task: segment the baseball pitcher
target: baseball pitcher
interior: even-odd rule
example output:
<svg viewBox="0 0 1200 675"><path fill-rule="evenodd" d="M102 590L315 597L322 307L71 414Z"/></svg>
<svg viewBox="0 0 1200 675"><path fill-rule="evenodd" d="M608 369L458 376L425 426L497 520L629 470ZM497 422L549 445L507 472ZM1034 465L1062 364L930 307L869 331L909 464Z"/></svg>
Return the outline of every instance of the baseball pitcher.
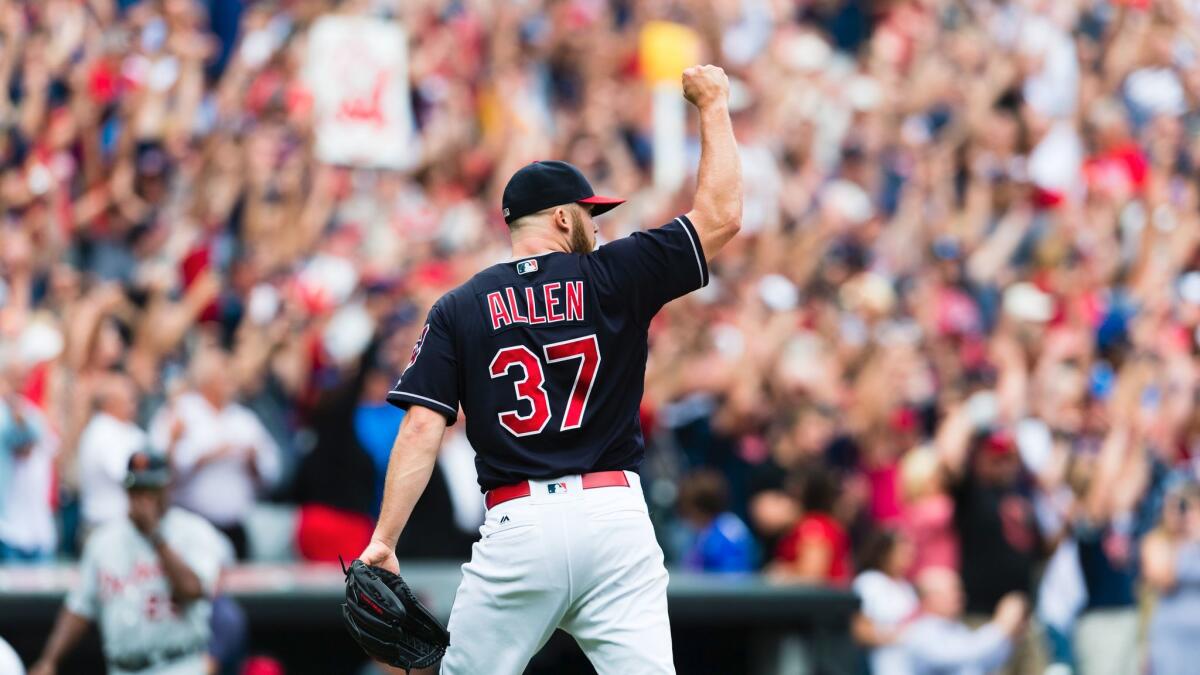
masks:
<svg viewBox="0 0 1200 675"><path fill-rule="evenodd" d="M429 313L409 365L387 400L408 411L391 452L382 512L371 542L360 557L365 563L398 572L394 546L430 476L445 429L463 409L488 512L456 596L449 623L450 643L440 669L449 675L518 674L557 627L573 635L600 674L674 673L666 598L667 576L637 475L645 451L638 413L644 383L649 322L666 303L708 283L708 261L739 231L742 208L741 170L727 106L728 81L722 69L707 64L683 72L683 94L698 109L702 149L693 209L663 226L596 247L594 218L623 202L595 195L585 176L568 163L549 161L530 164L513 174L503 193L503 213L512 237L513 260L488 268L438 300Z"/></svg>

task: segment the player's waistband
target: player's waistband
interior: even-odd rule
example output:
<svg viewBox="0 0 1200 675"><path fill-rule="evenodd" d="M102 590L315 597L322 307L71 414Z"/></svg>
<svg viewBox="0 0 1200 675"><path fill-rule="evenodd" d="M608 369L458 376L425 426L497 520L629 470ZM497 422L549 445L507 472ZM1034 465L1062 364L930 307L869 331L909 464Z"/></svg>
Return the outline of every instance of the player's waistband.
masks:
<svg viewBox="0 0 1200 675"><path fill-rule="evenodd" d="M531 482L542 483L542 481L524 481L517 483L498 487L488 491L485 495L486 508L491 509L500 504L517 499L532 496ZM610 487L631 487L629 478L625 471L614 470L585 473L579 476L582 489L590 489ZM549 482L545 485L551 493L559 484L566 488L566 483L560 483Z"/></svg>
<svg viewBox="0 0 1200 675"><path fill-rule="evenodd" d="M131 673L144 671L153 667L168 666L174 662L203 652L207 645L203 641L189 645L158 650L123 655L109 660L109 665L114 669Z"/></svg>

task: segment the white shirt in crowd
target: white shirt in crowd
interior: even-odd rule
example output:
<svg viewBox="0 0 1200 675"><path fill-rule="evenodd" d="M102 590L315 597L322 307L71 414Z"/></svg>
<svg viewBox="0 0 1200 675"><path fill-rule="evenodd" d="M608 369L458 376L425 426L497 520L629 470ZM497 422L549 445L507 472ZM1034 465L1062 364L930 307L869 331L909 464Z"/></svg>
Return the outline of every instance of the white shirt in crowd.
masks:
<svg viewBox="0 0 1200 675"><path fill-rule="evenodd" d="M230 403L218 411L200 394L188 393L181 396L173 406L166 406L158 412L150 427L150 437L156 447L169 447L171 422L178 416L183 420L184 431L171 456L171 462L179 477L174 493L178 504L205 517L220 527L231 526L242 522L254 507L259 484L241 453L197 466L201 459L226 447L247 448L262 483L268 487L278 479L280 472L279 448L257 416L247 408L237 403Z"/></svg>
<svg viewBox="0 0 1200 675"><path fill-rule="evenodd" d="M124 421L103 412L98 412L91 419L82 432L78 445L80 494L83 518L88 525L93 527L126 515L128 510L128 498L123 483L128 470L129 457L135 452L147 449L149 442L148 434L134 423Z"/></svg>
<svg viewBox="0 0 1200 675"><path fill-rule="evenodd" d="M886 631L896 630L918 611L919 601L914 588L906 581L894 579L878 570L868 570L858 575L853 582L853 589L861 600L861 611L874 625ZM869 654L870 672L874 675L897 675L909 672L908 657L900 643L874 648Z"/></svg>
<svg viewBox="0 0 1200 675"><path fill-rule="evenodd" d="M79 585L70 592L66 600L67 610L98 623L106 658L110 660L145 658L153 659L164 651L197 649L196 656L171 665L171 672L201 657L210 637L211 598L214 593L221 569L233 559L232 547L223 535L201 517L173 506L164 515L159 528L165 542L198 576L206 597L192 602L181 609L172 603L170 586L154 548L127 517L110 521L99 528L88 538L81 561ZM141 672L161 675L161 668Z"/></svg>
<svg viewBox="0 0 1200 675"><path fill-rule="evenodd" d="M19 657L13 648L2 638L0 638L0 673L7 675L25 675L25 671L22 663Z"/></svg>
<svg viewBox="0 0 1200 675"><path fill-rule="evenodd" d="M480 492L477 480L477 470L475 466L475 452L465 435L454 426L447 429L437 461L444 474L450 498L455 523L460 530L467 533L475 533L482 524L486 511L484 495Z"/></svg>
<svg viewBox="0 0 1200 675"><path fill-rule="evenodd" d="M985 675L1004 665L1012 650L1012 641L999 627L992 623L973 629L958 621L932 615L925 615L906 628L900 642L910 660L909 668L903 672L913 675Z"/></svg>
<svg viewBox="0 0 1200 675"><path fill-rule="evenodd" d="M10 448L0 446L0 452L6 453L0 459L0 541L23 551L49 553L57 547L57 536L52 504L54 482L53 471L54 458L59 448L59 439L48 426L39 410L32 403L21 401L21 415L32 434L33 441L27 452L17 454ZM0 432L7 432L15 426L7 405L0 403Z"/></svg>

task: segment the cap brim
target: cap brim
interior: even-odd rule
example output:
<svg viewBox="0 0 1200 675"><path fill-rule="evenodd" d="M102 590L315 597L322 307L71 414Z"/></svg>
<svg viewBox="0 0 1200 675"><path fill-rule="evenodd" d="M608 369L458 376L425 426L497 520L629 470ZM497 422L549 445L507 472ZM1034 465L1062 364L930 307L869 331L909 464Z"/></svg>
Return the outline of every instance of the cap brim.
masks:
<svg viewBox="0 0 1200 675"><path fill-rule="evenodd" d="M139 472L127 474L124 483L126 489L162 489L167 487L170 483L170 473L166 470L147 470Z"/></svg>
<svg viewBox="0 0 1200 675"><path fill-rule="evenodd" d="M624 203L625 199L606 197L598 195L578 200L577 203L590 205L593 207L590 215L597 216L607 212L619 205Z"/></svg>

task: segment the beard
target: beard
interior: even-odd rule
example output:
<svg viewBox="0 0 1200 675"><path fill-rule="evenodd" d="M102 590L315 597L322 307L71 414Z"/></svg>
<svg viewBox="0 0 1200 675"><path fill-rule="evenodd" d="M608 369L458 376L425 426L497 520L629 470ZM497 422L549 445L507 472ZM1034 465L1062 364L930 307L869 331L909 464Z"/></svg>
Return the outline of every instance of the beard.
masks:
<svg viewBox="0 0 1200 675"><path fill-rule="evenodd" d="M580 215L573 210L570 211L571 223L571 230L568 243L569 252L573 253L586 254L590 253L594 250L594 245L587 235L586 227Z"/></svg>

